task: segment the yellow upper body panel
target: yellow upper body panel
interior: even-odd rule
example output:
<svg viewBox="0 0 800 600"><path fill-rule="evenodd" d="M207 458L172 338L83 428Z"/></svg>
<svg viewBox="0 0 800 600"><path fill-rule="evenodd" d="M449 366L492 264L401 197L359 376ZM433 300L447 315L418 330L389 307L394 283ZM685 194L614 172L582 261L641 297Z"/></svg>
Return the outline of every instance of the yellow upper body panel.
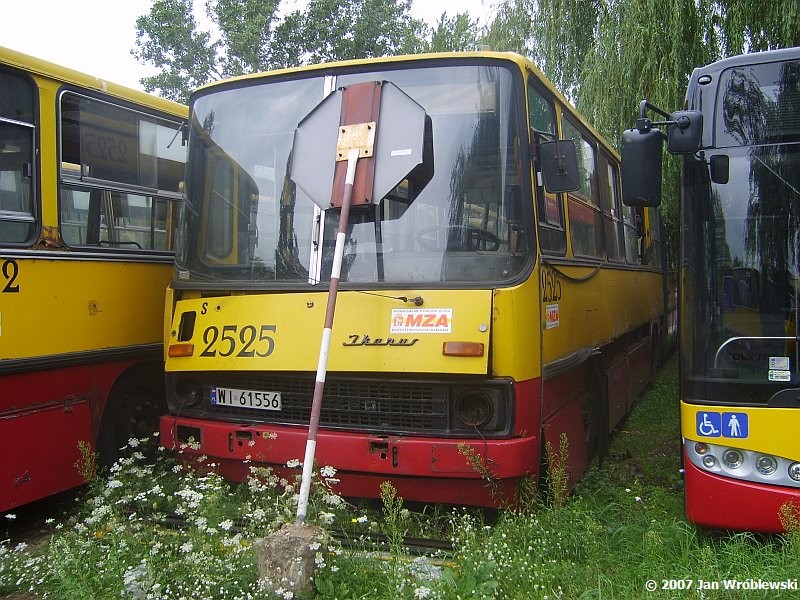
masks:
<svg viewBox="0 0 800 600"><path fill-rule="evenodd" d="M800 446L797 433L800 429L800 411L795 408L785 408L742 406L712 406L691 404L681 401L681 433L684 439L765 453L795 461L800 460Z"/></svg>
<svg viewBox="0 0 800 600"><path fill-rule="evenodd" d="M488 352L492 318L491 290L444 291L426 290L410 294L406 291L338 292L327 368L332 371L450 373L486 374L488 367ZM328 294L321 292L225 296L182 300L176 303L168 344L191 343L195 349L192 356L167 358L166 371L226 370L316 371L318 364ZM445 356L444 342L468 343L470 348L482 347L481 356ZM418 295L422 298L422 306L397 297L413 298Z"/></svg>

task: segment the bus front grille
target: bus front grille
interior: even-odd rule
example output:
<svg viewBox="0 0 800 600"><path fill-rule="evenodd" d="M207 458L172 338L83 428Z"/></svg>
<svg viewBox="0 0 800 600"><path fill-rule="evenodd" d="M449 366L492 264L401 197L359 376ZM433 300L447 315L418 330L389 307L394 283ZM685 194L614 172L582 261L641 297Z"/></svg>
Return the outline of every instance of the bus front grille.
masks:
<svg viewBox="0 0 800 600"><path fill-rule="evenodd" d="M448 428L448 385L442 382L417 382L405 380L328 377L325 384L319 426L340 429L353 429L383 433L445 433ZM306 376L227 372L210 376L203 387L204 397L201 409L204 417L238 422L259 423L309 424L315 382L313 373ZM281 393L281 411L272 411L210 404L212 386L234 389Z"/></svg>

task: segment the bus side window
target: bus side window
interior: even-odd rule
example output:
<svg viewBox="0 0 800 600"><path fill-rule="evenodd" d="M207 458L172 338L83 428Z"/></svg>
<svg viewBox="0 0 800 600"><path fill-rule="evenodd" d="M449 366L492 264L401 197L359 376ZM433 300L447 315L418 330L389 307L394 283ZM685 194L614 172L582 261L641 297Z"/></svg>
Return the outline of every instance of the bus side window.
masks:
<svg viewBox="0 0 800 600"><path fill-rule="evenodd" d="M174 142L179 129L179 123L153 117L110 103L69 92L62 95L60 110L61 133L60 206L60 223L62 239L68 246L91 246L114 250L171 251L173 221L180 199L185 150Z"/></svg>
<svg viewBox="0 0 800 600"><path fill-rule="evenodd" d="M600 167L598 172L600 183L601 200L603 215L606 248L609 260L616 262L625 262L625 253L624 236L620 204L619 181L619 168L605 153L599 153L599 159Z"/></svg>
<svg viewBox="0 0 800 600"><path fill-rule="evenodd" d="M566 240L562 202L562 195L549 193L538 183L534 181L537 208L539 240L542 251L547 253L564 255L566 249ZM537 87L529 82L528 87L528 111L531 129L535 132L544 132L554 137L556 136L555 114L553 105ZM532 145L543 137L534 133L531 140ZM540 165L536 164L535 169L540 171Z"/></svg>
<svg viewBox="0 0 800 600"><path fill-rule="evenodd" d="M33 91L29 83L21 78L10 74L0 73L0 241L19 244L31 242L36 229L36 220L34 210L33 175L34 101Z"/></svg>
<svg viewBox="0 0 800 600"><path fill-rule="evenodd" d="M638 227L637 222L638 216L632 206L623 205L623 217L625 244L625 254L627 263L636 265L640 264L640 256L638 240Z"/></svg>
<svg viewBox="0 0 800 600"><path fill-rule="evenodd" d="M595 148L576 126L563 114L562 119L563 139L570 139L574 141L577 154L579 175L581 186L574 194L570 194L568 198L568 208L572 247L574 256L604 257L603 228L599 197L595 173L596 169Z"/></svg>

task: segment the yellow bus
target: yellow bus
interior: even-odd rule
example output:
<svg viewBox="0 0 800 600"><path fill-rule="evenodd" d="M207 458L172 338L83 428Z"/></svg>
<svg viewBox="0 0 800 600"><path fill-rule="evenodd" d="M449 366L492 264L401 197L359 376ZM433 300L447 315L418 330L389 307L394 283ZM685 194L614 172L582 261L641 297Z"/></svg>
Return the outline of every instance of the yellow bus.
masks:
<svg viewBox="0 0 800 600"><path fill-rule="evenodd" d="M183 178L185 151L179 134L188 114L186 107L0 47L0 456L0 512L81 484L84 480L75 465L80 457L79 442L87 442L108 465L129 436L155 431L163 406L163 309L165 293L173 267L175 225L182 206L180 184Z"/></svg>
<svg viewBox="0 0 800 600"><path fill-rule="evenodd" d="M650 175L660 172L662 136L656 125L666 125L669 151L682 155L681 203L680 379L682 450L684 467L686 516L692 522L709 527L770 532L783 532L788 523L782 515L800 509L800 366L797 348L798 281L800 277L800 154L800 47L734 56L694 69L688 84L684 109L669 115L658 110L667 121L651 122L643 109L637 128L625 132L623 155L626 173L646 175L641 179L631 176L632 203L658 204L661 180Z"/></svg>
<svg viewBox="0 0 800 600"><path fill-rule="evenodd" d="M316 447L316 462L337 468L343 495L377 497L381 481L391 480L404 499L489 506L514 501L521 480L540 476L547 441L558 450L562 434L568 438L570 484L576 481L651 378L655 361L675 330L661 224L657 210L622 206L618 156L529 60L515 54L483 52L408 56L325 64L241 77L205 86L191 96L185 207L167 305L166 357L168 414L161 418L161 444L215 462L226 477L240 480L254 464L288 473L304 454L330 281L338 268L338 285ZM355 148L358 152L341 264L333 265L345 157Z"/></svg>

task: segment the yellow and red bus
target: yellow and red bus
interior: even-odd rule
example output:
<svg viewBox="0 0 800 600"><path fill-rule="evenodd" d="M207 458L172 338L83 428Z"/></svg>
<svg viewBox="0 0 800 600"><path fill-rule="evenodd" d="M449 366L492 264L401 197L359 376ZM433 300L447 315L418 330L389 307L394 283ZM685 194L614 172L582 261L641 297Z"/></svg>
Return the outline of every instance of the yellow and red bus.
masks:
<svg viewBox="0 0 800 600"><path fill-rule="evenodd" d="M690 521L709 527L775 532L782 531L781 510L797 511L800 505L800 375L797 350L798 270L800 249L800 48L730 57L694 70L689 83L684 110L668 115L669 150L684 154L681 196L680 354L681 358L680 388L686 515ZM644 117L623 143L623 170L646 174L661 162L660 133ZM652 187L658 176L640 184L633 202L657 203ZM642 149L652 137L654 154Z"/></svg>
<svg viewBox="0 0 800 600"><path fill-rule="evenodd" d="M173 269L175 224L182 207L180 184L183 178L185 151L179 134L188 114L188 108L0 47L0 456L0 512L82 484L83 477L74 465L80 457L79 442L87 442L107 465L130 436L155 431L163 406L163 309L165 293Z"/></svg>
<svg viewBox="0 0 800 600"><path fill-rule="evenodd" d="M482 505L513 501L520 481L540 475L546 441L558 449L562 433L568 437L569 473L573 484L651 379L654 363L676 327L658 210L622 206L618 156L529 60L514 54L481 52L409 56L326 64L240 77L202 87L191 98L185 210L167 306L166 358L168 414L161 418L161 444L215 462L226 477L240 480L254 464L280 469L304 456L330 280L338 267L338 285L316 447L316 462L338 468L342 495L378 497L380 481L390 480L407 500ZM343 174L336 163L351 145L373 162L374 174L358 158L341 264L332 265L341 209L335 205ZM383 95L355 101L364 84Z"/></svg>

